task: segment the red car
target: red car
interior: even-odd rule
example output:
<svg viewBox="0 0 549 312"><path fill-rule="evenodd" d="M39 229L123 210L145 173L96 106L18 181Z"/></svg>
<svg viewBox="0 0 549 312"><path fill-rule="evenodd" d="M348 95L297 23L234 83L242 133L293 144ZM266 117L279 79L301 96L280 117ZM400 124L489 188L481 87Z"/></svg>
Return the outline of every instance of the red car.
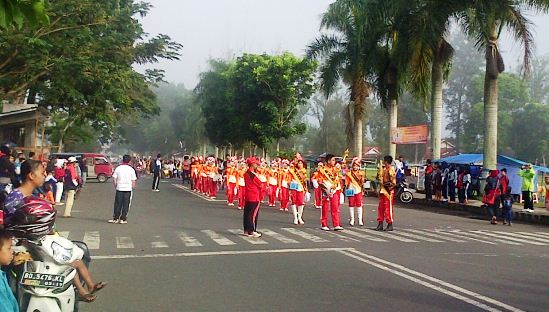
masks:
<svg viewBox="0 0 549 312"><path fill-rule="evenodd" d="M96 153L54 153L49 157L56 157L60 159L67 159L71 156L75 156L79 162L82 158L88 170L87 179L96 179L100 182L106 182L112 175L113 171L113 167L108 158L104 154Z"/></svg>

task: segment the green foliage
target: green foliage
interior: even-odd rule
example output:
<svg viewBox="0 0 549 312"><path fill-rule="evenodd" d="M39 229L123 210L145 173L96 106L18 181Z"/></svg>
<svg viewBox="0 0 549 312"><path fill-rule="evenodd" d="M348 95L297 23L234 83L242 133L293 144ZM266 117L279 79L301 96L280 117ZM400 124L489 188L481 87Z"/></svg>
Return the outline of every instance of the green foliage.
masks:
<svg viewBox="0 0 549 312"><path fill-rule="evenodd" d="M311 95L313 90L312 80L316 66L314 62L298 58L288 53L272 56L264 54L260 55L246 54L238 58L234 62L210 61L210 70L202 74L196 92L205 118L206 132L210 141L218 146L226 146L230 145L241 147L249 141L260 147L267 147L270 143L299 134L304 133L306 124L294 122L300 106L304 105Z"/></svg>
<svg viewBox="0 0 549 312"><path fill-rule="evenodd" d="M156 62L159 58L176 59L181 46L162 34L149 40L144 40L146 35L136 17L146 15L149 8L148 4L134 1L96 1L88 0L78 1L61 0L46 2L46 7L51 23L37 29L25 27L0 33L0 58L6 60L0 64L0 98L19 100L28 92L30 102L36 102L54 114L67 117L67 124L88 125L98 130L104 140L115 136L120 121L158 113L154 95L149 86L162 79L162 71L150 70L143 74L136 72L132 66L136 63L147 63ZM53 125L64 130L65 126Z"/></svg>
<svg viewBox="0 0 549 312"><path fill-rule="evenodd" d="M32 27L41 24L45 24L49 23L49 19L45 9L45 0L0 0L0 30L9 28L13 26L20 28L24 25L24 21L28 21Z"/></svg>

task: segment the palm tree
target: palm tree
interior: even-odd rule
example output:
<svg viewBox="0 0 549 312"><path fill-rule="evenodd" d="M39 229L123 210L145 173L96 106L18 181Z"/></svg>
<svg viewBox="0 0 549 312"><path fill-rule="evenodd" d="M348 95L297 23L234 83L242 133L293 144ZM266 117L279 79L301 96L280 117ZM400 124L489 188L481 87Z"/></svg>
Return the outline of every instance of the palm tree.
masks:
<svg viewBox="0 0 549 312"><path fill-rule="evenodd" d="M349 88L349 111L351 115L351 126L353 130L353 148L356 156L362 156L363 124L365 117L368 99L372 91L372 84L369 78L372 68L371 62L375 60L376 45L378 32L368 28L369 23L367 23L368 16L367 5L370 1L364 0L338 0L330 5L327 11L322 17L321 28L334 33L332 34L323 34L308 46L307 57L322 60L320 71L321 86L326 96L332 94L341 79Z"/></svg>
<svg viewBox="0 0 549 312"><path fill-rule="evenodd" d="M498 40L503 29L507 29L522 45L524 50L523 59L523 74L527 75L531 64L533 40L530 30L531 23L524 15L524 10L542 11L547 12L549 8L549 0L509 0L505 1L477 0L462 1L467 6L465 10L458 14L461 26L472 36L477 39L477 45L485 50L486 68L484 91L484 169L496 169L497 159L497 124L498 102L498 75L504 71L504 62L500 52Z"/></svg>

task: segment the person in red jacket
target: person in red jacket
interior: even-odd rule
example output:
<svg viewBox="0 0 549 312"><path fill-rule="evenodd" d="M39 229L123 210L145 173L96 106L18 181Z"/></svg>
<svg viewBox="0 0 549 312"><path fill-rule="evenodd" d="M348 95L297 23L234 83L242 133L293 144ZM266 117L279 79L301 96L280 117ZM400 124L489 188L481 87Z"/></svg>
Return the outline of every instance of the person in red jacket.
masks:
<svg viewBox="0 0 549 312"><path fill-rule="evenodd" d="M244 191L245 200L243 217L244 235L256 238L262 237L261 233L257 232L257 224L259 208L261 200L262 188L262 182L256 173L256 169L260 163L259 160L254 157L249 157L246 161L248 169L244 175L245 184Z"/></svg>

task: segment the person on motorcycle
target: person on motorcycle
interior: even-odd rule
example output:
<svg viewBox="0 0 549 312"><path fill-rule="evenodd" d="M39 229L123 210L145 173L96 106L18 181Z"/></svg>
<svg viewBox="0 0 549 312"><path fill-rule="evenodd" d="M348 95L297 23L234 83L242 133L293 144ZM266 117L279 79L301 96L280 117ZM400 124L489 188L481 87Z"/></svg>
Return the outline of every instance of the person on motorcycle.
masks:
<svg viewBox="0 0 549 312"><path fill-rule="evenodd" d="M0 270L0 312L18 312L19 310L18 304L12 291L8 284L6 274L4 271ZM12 247L12 237L7 232L2 230L0 233L0 266L5 266L10 265L14 257Z"/></svg>
<svg viewBox="0 0 549 312"><path fill-rule="evenodd" d="M45 235L56 235L54 229L54 225L56 217L56 211L48 201L33 195L34 190L42 186L45 181L45 169L41 162L32 160L28 160L21 164L21 171L22 183L20 187L12 191L6 198L4 205L4 222L6 231L16 238L33 242L40 241ZM94 283L86 266L82 261L83 251L74 244L72 252L76 255L70 259L78 259L68 263L62 263L55 259L58 264L70 266L77 270L79 277L74 278L73 282L82 300L86 302L93 302L97 297L94 293L100 290L106 286L105 282ZM80 280L80 276L86 284L87 288L84 288Z"/></svg>

